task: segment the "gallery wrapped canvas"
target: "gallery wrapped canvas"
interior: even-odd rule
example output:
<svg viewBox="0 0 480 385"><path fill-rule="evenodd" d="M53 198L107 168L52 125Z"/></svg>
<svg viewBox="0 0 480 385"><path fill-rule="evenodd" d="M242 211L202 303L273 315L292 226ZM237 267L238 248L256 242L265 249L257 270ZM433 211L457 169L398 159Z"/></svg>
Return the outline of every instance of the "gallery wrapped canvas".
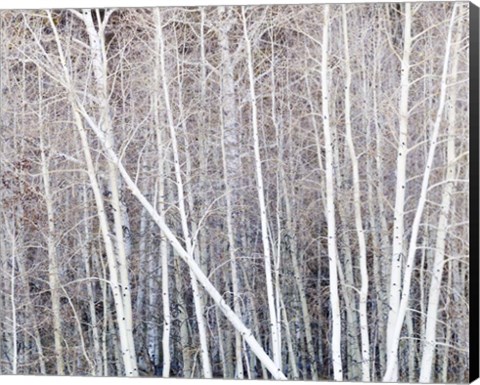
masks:
<svg viewBox="0 0 480 385"><path fill-rule="evenodd" d="M478 255L478 145L478 69L478 33L478 8L469 2L437 2L194 6L75 8L0 11L0 374L201 378L432 383L465 383L477 377L478 343L478 304L469 304L478 293Z"/></svg>

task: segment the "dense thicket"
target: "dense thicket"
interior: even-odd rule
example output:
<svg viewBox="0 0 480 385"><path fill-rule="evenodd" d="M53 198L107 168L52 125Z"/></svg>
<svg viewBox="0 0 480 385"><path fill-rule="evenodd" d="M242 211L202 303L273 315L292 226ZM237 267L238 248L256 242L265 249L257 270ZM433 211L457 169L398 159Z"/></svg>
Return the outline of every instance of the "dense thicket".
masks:
<svg viewBox="0 0 480 385"><path fill-rule="evenodd" d="M325 379L468 382L469 254L468 155L468 4L422 3L136 9L27 11L1 11L0 252L0 372L5 374L146 375L193 377Z"/></svg>

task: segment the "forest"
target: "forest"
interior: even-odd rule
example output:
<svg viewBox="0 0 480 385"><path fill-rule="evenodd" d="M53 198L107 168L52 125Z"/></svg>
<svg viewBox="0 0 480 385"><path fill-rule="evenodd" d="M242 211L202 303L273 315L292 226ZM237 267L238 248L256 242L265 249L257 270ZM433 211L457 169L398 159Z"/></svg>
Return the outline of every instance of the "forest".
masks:
<svg viewBox="0 0 480 385"><path fill-rule="evenodd" d="M469 3L458 2L393 3L30 10L2 10L0 18L0 374L252 379L463 383L469 380Z"/></svg>

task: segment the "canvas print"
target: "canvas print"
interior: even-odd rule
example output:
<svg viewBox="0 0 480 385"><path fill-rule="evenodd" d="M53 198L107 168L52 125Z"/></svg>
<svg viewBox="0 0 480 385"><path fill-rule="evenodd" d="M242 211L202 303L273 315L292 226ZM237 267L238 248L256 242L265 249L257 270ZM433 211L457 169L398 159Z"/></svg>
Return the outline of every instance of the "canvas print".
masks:
<svg viewBox="0 0 480 385"><path fill-rule="evenodd" d="M469 163L470 17L473 5L466 2L206 6L142 8L4 10L0 14L0 374L155 377L385 382L460 383L469 382L469 293L470 277Z"/></svg>

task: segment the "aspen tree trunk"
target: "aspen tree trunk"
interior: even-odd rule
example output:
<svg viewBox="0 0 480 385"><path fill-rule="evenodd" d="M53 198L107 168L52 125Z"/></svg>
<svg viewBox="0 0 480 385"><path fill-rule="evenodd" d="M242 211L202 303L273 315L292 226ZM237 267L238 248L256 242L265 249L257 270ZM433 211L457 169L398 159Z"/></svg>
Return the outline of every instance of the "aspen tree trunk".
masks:
<svg viewBox="0 0 480 385"><path fill-rule="evenodd" d="M0 234L0 264L1 272L0 277L3 283L0 287L6 293L5 287L7 283L6 274L8 263L8 257L6 248L6 244L4 232L2 231ZM6 333L7 305L7 300L6 295L2 295L4 296L0 296L0 332L2 335ZM0 220L0 224L5 231L6 227L5 219L6 222L5 213L2 219L5 220ZM3 357L6 354L3 343L0 343L0 353ZM3 365L0 365L0 375L5 374L5 371ZM0 202L0 208L4 214L5 212L3 205L2 206L3 198Z"/></svg>
<svg viewBox="0 0 480 385"><path fill-rule="evenodd" d="M225 331L224 343L225 349L224 347L225 357L225 367L224 378L234 378L235 374L234 355L234 351L235 345L234 341L232 344L233 337L236 332L236 330L233 331L233 333L229 330ZM231 278L224 273L224 292L231 292Z"/></svg>
<svg viewBox="0 0 480 385"><path fill-rule="evenodd" d="M24 288L26 292L26 300L25 305L27 313L29 314L32 320L32 329L33 337L37 350L40 370L40 374L47 375L46 368L45 359L43 347L40 335L40 330L34 304L32 300L32 296L31 291L29 285L29 281L27 273L23 254L17 250L16 263L21 281Z"/></svg>
<svg viewBox="0 0 480 385"><path fill-rule="evenodd" d="M170 299L168 262L168 251L167 242L162 232L160 235L160 255L162 270L162 296L163 318L162 348L163 358L163 364L162 375L165 379L170 376L171 359L170 350L170 332L171 328ZM158 159L158 205L157 205L160 216L165 220L165 202L166 198L165 187L165 167L164 163L166 156L166 151L165 139L161 127L159 105L159 97L160 89L153 94L153 109ZM159 55L155 55L154 82L157 87L161 88L161 64ZM161 39L157 38L155 41L155 52L160 52L161 46ZM190 367L187 361L186 364Z"/></svg>
<svg viewBox="0 0 480 385"><path fill-rule="evenodd" d="M300 271L300 267L297 255L298 249L296 238L294 233L295 225L294 226L295 221L292 212L290 202L288 198L287 185L284 174L282 178L282 183L285 199L286 226L288 232L291 237L290 252L291 257L295 283L298 291L298 296L300 300L303 322L305 330L305 334L308 356L308 361L310 362L312 370L312 380L318 381L318 374L315 356L311 326L311 319L302 278ZM296 378L298 379L298 374L295 367L293 374L297 374Z"/></svg>
<svg viewBox="0 0 480 385"><path fill-rule="evenodd" d="M417 247L417 239L420 228L420 223L427 198L427 194L429 185L429 179L437 145L441 122L446 98L448 65L449 63L452 33L458 4L454 4L452 13L445 50L438 108L433 128L428 156L422 181L421 190L412 226L407 258L403 281L401 300L400 304L398 308L398 312L391 338L392 338L391 345L387 352L388 356L387 361L387 368L383 380L387 382L392 382L396 380L396 369L398 358L398 348L401 331L404 321L409 301L411 280L414 267L414 260Z"/></svg>
<svg viewBox="0 0 480 385"><path fill-rule="evenodd" d="M290 323L288 319L286 310L283 298L281 298L281 309L284 327L285 327L287 344L288 349L289 365L292 374L291 379L294 380L298 380L299 376L297 364L294 349L293 340L291 334L290 327ZM312 362L312 367L314 366L315 362Z"/></svg>
<svg viewBox="0 0 480 385"><path fill-rule="evenodd" d="M188 232L194 260L195 260L204 271L208 270L206 262L201 260L201 251L204 250L205 238L199 235L197 226L194 215L195 211L200 212L205 209L204 204L200 203L194 204L194 191L192 191L192 183L188 183L184 184L181 173L177 173L176 178L181 181L181 185L184 191L182 194L185 198L181 201L187 201L188 207L188 211L190 214L190 224L191 230L189 230L185 206L183 205L185 214L184 219L184 227ZM182 78L182 74L180 70L180 65L181 61L178 54L178 50L176 50L177 62L178 104L180 124L185 135L183 139L185 159L185 180L192 180L192 162L191 151L188 139L188 130L186 122L186 117L184 113L183 101ZM205 305L202 290L195 289L197 302L194 302L196 314L200 314L202 318L199 324L199 329L203 330L199 332L202 350L202 354L209 351L206 331L207 325L204 316L204 311ZM175 137L172 141L172 145L174 150L174 156L179 158L177 141L175 131L172 131ZM192 239L190 234L196 234L196 240ZM207 361L211 360L207 353ZM197 246L193 247L196 241ZM202 360L206 359L201 355ZM177 161L175 164L181 164ZM211 373L211 364L209 364L210 368ZM177 170L180 171L180 166ZM198 287L197 281L195 284Z"/></svg>
<svg viewBox="0 0 480 385"><path fill-rule="evenodd" d="M252 316L252 323L255 335L261 340L261 335L259 325L260 325L257 312L258 307L256 305L255 297L251 297L249 302L250 306L248 308L248 314ZM253 292L252 287L249 282L249 278L248 273L244 267L242 267L242 271L246 288L246 292ZM262 374L262 379L268 379L268 373L265 366L261 360L254 354L254 357L260 361L261 370ZM255 366L253 363L251 366Z"/></svg>
<svg viewBox="0 0 480 385"><path fill-rule="evenodd" d="M337 268L341 291L345 304L340 308L345 309L346 321L342 328L345 330L345 368L344 379L355 381L360 380L362 375L362 357L360 343L357 333L347 332L350 330L360 330L358 311L358 302L356 297L357 289L354 259L352 257L353 246L351 242L351 234L347 231L341 231L338 235L337 248ZM348 228L350 220L345 205L339 204L335 206L337 219L336 228ZM342 164L340 161L340 146L336 145L332 147L334 164L332 166L333 170L341 170ZM339 172L335 172L335 190L340 196L346 178ZM331 132L332 143L338 143L339 133L333 126ZM326 198L323 203L326 211ZM333 120L337 119L334 115Z"/></svg>
<svg viewBox="0 0 480 385"><path fill-rule="evenodd" d="M451 86L446 107L447 111L448 126L447 131L448 138L447 145L447 167L445 177L446 183L443 187L441 206L441 210L439 214L438 227L435 248L435 255L432 268L432 275L429 292L426 323L422 354L419 382L424 383L432 382L432 366L435 354L437 318L442 280L445 263L445 255L448 224L451 203L451 199L454 187L455 167L455 159L456 155L455 146L455 132L456 102L457 98L455 86ZM457 42L452 58L451 83L455 84L457 80L458 60L458 55L455 53L458 46Z"/></svg>
<svg viewBox="0 0 480 385"><path fill-rule="evenodd" d="M147 278L147 263L148 263L146 250L146 246L147 238L146 240L147 226L147 212L143 209L140 214L140 222L139 229L140 237L138 249L139 259L139 265L138 282L146 282ZM143 285L139 285L137 289L137 295L134 308L137 317L149 317L144 314L145 305L145 301L146 287ZM143 167L148 167L144 162Z"/></svg>
<svg viewBox="0 0 480 385"><path fill-rule="evenodd" d="M155 54L154 83L157 89L154 93L153 98L153 109L158 161L158 169L159 173L158 182L158 208L159 214L165 221L166 182L164 176L166 171L164 163L167 151L164 135L161 127L159 105L159 96L161 84L161 76L160 72L161 64L159 54ZM160 253L162 272L162 298L163 320L162 346L163 360L163 366L162 375L165 379L170 376L171 361L170 346L171 322L169 281L168 254L168 248L166 238L162 232L160 235ZM161 39L155 38L155 52L160 53L161 47ZM191 366L185 361L188 368ZM186 323L182 321L182 326Z"/></svg>
<svg viewBox="0 0 480 385"><path fill-rule="evenodd" d="M338 259L337 263L338 275L342 296L345 303L342 309L345 309L346 317L346 321L343 327L345 331L346 361L345 363L347 370L343 377L349 380L356 381L361 379L362 373L362 361L361 350L357 333L349 333L348 330L360 330L359 319L357 314L358 308L356 293L356 275L354 269L354 261L352 257L352 246L350 233L347 231L341 231L338 236L339 240L337 243L343 245L338 247ZM339 204L336 208L338 220L338 228L348 228L350 220L347 214L345 205ZM340 153L340 146L333 146L334 170L341 170ZM340 196L345 177L339 172L335 174L335 186ZM332 131L332 143L337 143L338 133L334 128Z"/></svg>
<svg viewBox="0 0 480 385"><path fill-rule="evenodd" d="M170 100L166 75L165 62L164 64L165 53L162 22L159 8L155 8L156 37L159 41L160 51L160 68L165 107L169 126L173 152L175 173L180 214L187 253L193 257L194 251L189 229L188 227L183 183L181 175L177 142L175 128L172 111L170 105ZM208 348L205 322L197 280L192 272L190 272L192 289L193 290L195 311L197 320L201 349L201 355L203 372L205 378L212 378L212 374Z"/></svg>
<svg viewBox="0 0 480 385"><path fill-rule="evenodd" d="M91 328L94 351L95 371L94 375L102 375L102 358L100 346L100 340L97 317L95 307L95 299L93 285L92 281L90 280L86 283L87 287L88 302L90 317ZM82 255L85 268L86 278L89 279L91 278L90 264L89 259L93 259L89 252L88 248L91 242L91 231L88 220L87 222L85 219L83 228L84 230L84 244L82 248ZM86 186L84 184L83 189L84 218L89 218L88 199Z"/></svg>
<svg viewBox="0 0 480 385"><path fill-rule="evenodd" d="M11 351L7 353L7 357L11 357L11 372L8 374L17 374L19 360L18 358L17 337L18 333L17 318L17 313L15 297L16 290L15 289L15 281L16 279L15 270L17 255L17 246L15 230L10 228L5 217L5 228L10 238L10 265L9 279L10 283L9 292L9 306L11 311L10 315L11 327L10 325L11 345ZM4 273L7 273L6 268ZM5 252L2 256L7 254ZM4 331L6 335L8 332ZM4 267L7 267L6 263Z"/></svg>
<svg viewBox="0 0 480 385"><path fill-rule="evenodd" d="M233 220L232 208L231 189L228 177L226 154L225 145L224 134L222 131L222 153L224 176L226 190L226 194L227 211L226 216L228 241L229 245L229 253L232 277L231 276L232 283L234 312L241 315L239 299L239 291L238 287L239 279L237 271L235 251L236 247L234 239ZM235 377L242 380L244 377L242 358L242 343L241 336L237 330L235 333L235 360L236 364Z"/></svg>
<svg viewBox="0 0 480 385"><path fill-rule="evenodd" d="M387 221L384 214L385 209L383 200L385 196L384 190L383 179L382 155L381 153L382 143L380 133L380 127L378 115L377 94L376 89L373 89L373 119L375 135L375 167L377 178L369 183L369 206L371 217L372 228L375 230L372 235L374 248L379 251L378 258L374 258L373 266L375 286L377 295L378 319L378 328L379 340L378 344L379 358L379 372L383 373L385 367L386 355L386 317L387 313L385 308L387 294L385 286L385 280L389 278L383 273L385 270L384 256L390 254L390 243L388 235L388 228ZM372 182L376 185L376 199L378 207L375 215L374 209L374 195L372 189ZM378 83L378 69L376 64L374 67L374 83ZM378 221L375 221L376 216L378 216L379 226L374 224ZM378 61L375 55L375 64ZM377 33L377 40L379 38Z"/></svg>
<svg viewBox="0 0 480 385"><path fill-rule="evenodd" d="M98 275L104 279L100 282L102 294L102 306L103 310L102 315L102 349L103 371L103 376L109 376L108 353L107 349L108 345L107 341L108 319L108 305L110 302L108 296L109 293L108 288L108 284L106 283L107 275L106 268L105 264L100 256L97 256L98 261L97 265L97 269Z"/></svg>
<svg viewBox="0 0 480 385"><path fill-rule="evenodd" d="M157 375L158 368L160 367L160 338L159 315L159 311L158 311L160 291L159 285L160 275L158 259L148 253L149 255L145 267L148 273L149 278L146 282L146 309L145 313L146 321L146 332L145 339L148 358L147 367L151 372L153 369L153 374ZM145 216L145 222L147 215L146 211L141 214ZM160 250L162 250L162 245L160 245ZM158 177L162 178L163 174ZM157 192L156 190L154 196Z"/></svg>
<svg viewBox="0 0 480 385"><path fill-rule="evenodd" d="M215 319L217 331L219 361L220 359L222 370L224 380L233 377L227 375L229 371L227 366L227 362L225 350L225 344L224 331L222 327L222 324L219 312L215 310ZM214 274L213 279L213 283L215 287L219 287L218 276L217 274Z"/></svg>
<svg viewBox="0 0 480 385"><path fill-rule="evenodd" d="M282 254L281 249L281 241L282 225L280 217L281 215L281 190L279 174L277 171L276 178L276 210L277 244L277 249L273 248L272 253L274 258L273 263L275 283L275 295L274 293L275 302L278 337L278 351L282 353L282 325L281 302L282 296L280 282L280 274L281 258ZM277 116L276 90L275 63L275 47L272 33L271 38L271 63L270 67L271 89L271 118L275 131L275 135L277 146L281 147L282 145L281 137L279 132L280 126ZM285 367L287 355L281 355L282 360L281 363L281 367ZM275 243L272 236L272 248ZM312 366L315 366L315 360L313 360Z"/></svg>
<svg viewBox="0 0 480 385"><path fill-rule="evenodd" d="M311 91L310 83L307 76L305 79L307 96L310 110L312 114L311 122L314 129L316 150L317 154L318 166L320 170L324 170L322 159L322 148L320 138L320 129L318 128L317 121L314 116L313 98ZM305 332L308 355L315 357L312 334L310 324L307 328L306 322L310 320L308 313L308 306L307 306L305 294L300 294L302 310L305 326ZM324 191L326 190L325 185L323 180L320 180L322 201L326 202ZM350 307L347 303L347 318L351 314ZM320 361L322 361L322 354L318 354ZM297 274L295 271L295 261L293 261L294 265L294 275ZM312 370L312 380L314 374ZM346 296L346 301L348 301L348 297ZM298 274L300 277L300 270ZM315 364L315 370L317 369Z"/></svg>
<svg viewBox="0 0 480 385"><path fill-rule="evenodd" d="M350 91L351 81L350 59L346 9L345 5L342 5L342 12L343 30L345 42L344 46L346 78L345 85L345 115L346 135L352 166L354 197L354 202L355 222L357 233L360 258L361 286L360 290L359 307L360 326L362 358L362 382L370 382L370 350L367 310L368 288L367 254L365 237L362 223L361 202L358 161L352 136Z"/></svg>
<svg viewBox="0 0 480 385"><path fill-rule="evenodd" d="M118 173L113 163L109 162L107 168L108 177L103 182L104 196L111 197L110 202L113 212L113 224L115 252L118 266L119 277L122 293L121 303L124 308L125 319L129 348L135 358L136 356L133 335L133 327L131 293L128 275L128 259L131 253L130 227L126 208L120 196L121 188ZM95 27L92 16L92 9L83 9L82 13L89 39L93 70L100 113L100 127L105 134L108 147L115 148L112 120L109 103L107 77L107 62L104 33L105 27L109 17L107 12L102 22L97 8L98 31Z"/></svg>
<svg viewBox="0 0 480 385"><path fill-rule="evenodd" d="M219 7L218 11L220 16L224 16L225 20L221 24L219 30L219 44L221 52L222 66L222 75L221 84L223 103L221 110L222 131L221 138L222 155L224 179L226 192L225 196L227 207L226 219L228 240L229 244L229 255L231 263L232 286L233 292L233 304L235 313L240 315L239 292L239 278L237 270L236 251L238 246L234 234L236 229L238 214L234 214L234 207L239 203L237 190L239 186L237 173L240 171L239 143L238 136L239 125L237 119L237 105L235 95L234 72L234 65L230 53L229 33L233 25L232 8ZM235 348L236 378L240 379L244 378L242 359L242 342L240 334L237 330L235 333Z"/></svg>
<svg viewBox="0 0 480 385"><path fill-rule="evenodd" d="M252 112L252 121L255 162L255 170L261 221L262 244L263 246L266 280L267 294L270 322L271 340L274 362L277 367L281 367L281 356L278 325L277 320L277 312L275 304L275 297L272 279L272 271L271 254L268 233L268 224L264 191L261 162L257 115L257 106L255 88L255 81L251 45L248 33L245 11L245 7L242 7L242 15L243 29L246 46L248 71L249 77L250 100Z"/></svg>
<svg viewBox="0 0 480 385"><path fill-rule="evenodd" d="M122 299L123 290L118 280L117 261L115 257L114 250L109 234L107 220L101 191L95 176L96 172L93 163L86 134L82 124L80 116L75 112L75 117L77 128L80 133L85 159L87 164L90 181L95 198L102 235L105 246L105 250L107 257L110 274L109 276L110 286L113 294L116 312L117 322L123 361L126 376L138 376L138 371L135 352L132 347L128 335L132 333L125 321L125 315Z"/></svg>
<svg viewBox="0 0 480 385"><path fill-rule="evenodd" d="M35 308L30 287L29 275L27 273L27 259L25 254L19 246L15 246L16 252L15 262L18 269L18 275L26 293L26 299L25 303L26 311L30 316L32 320L33 337L36 345L38 356L40 371L41 374L47 374L46 369L45 358L40 333L39 322L37 317L38 315ZM16 219L14 223L16 234L16 238L12 238L16 244L23 243L24 233L25 235L24 227L18 219L24 217L24 211L21 205L16 210ZM0 255L7 257L6 247L0 234ZM8 231L8 219L4 217L4 221L0 225ZM2 267L2 271L7 272L6 260L5 260ZM23 183L20 183L20 190L23 195ZM7 305L3 305L0 301L0 306L6 309ZM0 206L1 212L5 212L5 208ZM3 282L8 283L7 278ZM1 318L6 320L6 317ZM3 246L3 252L1 249Z"/></svg>
<svg viewBox="0 0 480 385"><path fill-rule="evenodd" d="M375 288L373 291L377 309L376 314L376 341L371 345L375 348L372 352L372 357L376 356L375 351L377 349L379 359L378 372L383 373L385 361L385 334L386 330L385 325L385 299L383 266L382 261L384 253L389 249L388 243L384 239L387 233L383 226L382 222L387 222L383 219L378 219L378 214L383 217L380 207L380 202L378 202L378 208L376 211L375 198L379 194L378 189L382 187L382 175L377 168L376 180L374 175L368 175L368 202L369 220L373 252L373 280ZM377 154L378 150L378 145L376 145L375 161L376 165L369 155L367 155L367 170L374 170L378 166L379 158ZM377 367L372 359L372 380L376 380ZM372 139L370 125L367 125L367 143L372 143ZM377 184L377 190L375 195L374 184ZM374 106L375 104L375 91L374 93ZM377 129L375 120L375 131ZM385 234L378 233L385 231Z"/></svg>
<svg viewBox="0 0 480 385"><path fill-rule="evenodd" d="M346 230L339 233L339 243L343 246L338 248L338 255L343 255L343 264L340 257L338 257L337 266L341 292L344 302L342 309L345 309L346 319L345 325L343 325L345 331L352 330L360 330L359 320L357 314L358 307L356 297L356 281L354 271L354 262L352 256L352 246L350 234ZM361 379L362 371L362 359L358 335L354 333L347 332L345 336L346 352L346 360L345 364L348 369L344 375L346 379L356 381ZM349 220L345 206L340 204L336 206L338 221L338 228L347 228ZM335 146L333 156L334 162L333 169L340 169L341 166L339 154L340 151L339 146ZM338 173L335 176L335 186L338 192L342 191L343 180L343 176ZM332 131L332 143L336 142L337 133ZM326 211L326 198L323 205Z"/></svg>
<svg viewBox="0 0 480 385"><path fill-rule="evenodd" d="M405 367L403 368L404 372L408 373L408 382L410 383L415 382L415 377L417 353L416 348L417 345L415 340L412 316L411 312L406 313L405 321L408 341L405 347L406 355L408 356L405 363L406 363ZM402 355L400 352L400 356Z"/></svg>
<svg viewBox="0 0 480 385"><path fill-rule="evenodd" d="M323 128L325 144L325 149L326 205L326 209L328 232L329 277L332 331L331 342L331 355L333 366L334 381L342 381L343 377L341 349L341 320L338 290L337 266L338 260L336 236L335 211L334 183L333 166L333 145L331 137L331 123L329 117L329 101L330 97L329 90L328 64L329 20L329 5L325 5L324 10L323 26L321 79L322 99Z"/></svg>
<svg viewBox="0 0 480 385"><path fill-rule="evenodd" d="M3 230L0 234L0 267L2 272L0 276L2 280L1 288L4 293L7 293L8 285L7 273L9 258L7 252L6 237L5 232L7 232L6 215L4 214L2 219L5 219L0 222ZM0 324L0 333L3 335L8 335L7 324L8 303L7 295L2 295L0 298L0 315L1 319ZM6 348L6 343L0 343L0 354L3 356L9 354ZM3 365L0 368L0 374L7 374L8 372ZM4 209L5 208L1 207L3 213L5 213Z"/></svg>
<svg viewBox="0 0 480 385"><path fill-rule="evenodd" d="M63 70L63 80L65 84L74 119L75 125L80 136L89 179L94 195L99 221L110 273L109 280L110 286L113 294L118 326L118 330L122 352L122 358L126 376L137 376L138 374L135 351L131 344L133 340L132 331L127 325L125 310L123 304L123 294L118 278L117 260L115 257L113 245L110 236L108 222L106 217L103 199L99 184L96 177L96 171L91 154L86 131L83 125L82 118L78 109L78 104L63 50L55 23L53 21L51 12L47 11L49 22L53 32L60 60ZM106 145L105 134L100 128L96 133L104 140L103 144ZM110 151L113 151L110 146Z"/></svg>
<svg viewBox="0 0 480 385"><path fill-rule="evenodd" d="M449 363L449 347L451 339L451 323L448 323L446 327L445 334L445 339L444 356L442 362L442 371L440 376L442 383L448 383ZM447 263L448 267L447 268L447 282L446 289L451 291L452 285L452 269L453 265L451 259ZM451 306L450 297L448 297L445 306L445 312L449 313L448 312Z"/></svg>
<svg viewBox="0 0 480 385"><path fill-rule="evenodd" d="M411 3L405 3L405 12L403 54L401 62L401 88L399 106L399 122L398 145L397 157L395 201L393 231L391 268L389 298L389 311L387 325L387 355L391 354L392 348L394 343L393 339L395 324L398 318L398 311L400 302L402 262L404 255L404 213L406 182L406 170L408 143L409 95L410 82L409 78L410 66L410 58L412 42L411 31L412 20ZM394 370L394 374L391 378L392 382L398 380L398 367L395 362Z"/></svg>
<svg viewBox="0 0 480 385"><path fill-rule="evenodd" d="M162 273L162 296L163 318L162 348L163 356L163 365L162 376L167 379L170 375L171 360L170 347L171 322L170 303L169 274L168 260L169 262L169 254L167 240L162 232L160 235L160 249ZM158 207L160 215L164 218L165 214L165 183L164 179L161 175L159 178L159 200ZM159 154L159 167L160 175L164 174L163 154ZM157 133L157 144L160 153L163 144L158 142L162 140Z"/></svg>
<svg viewBox="0 0 480 385"><path fill-rule="evenodd" d="M161 264L161 289L163 317L162 350L163 361L162 376L167 379L170 375L171 363L171 349L170 345L171 327L169 272L168 262L169 262L168 246L164 235L161 232L159 249ZM164 177L165 173L165 167L164 163L166 150L162 131L160 125L158 106L158 101L155 94L154 101L154 116L158 164L158 177L156 183L158 192L157 205L159 214L165 219L165 206L166 196L165 187L166 182ZM149 303L155 314L156 299L158 290L157 285L150 289ZM152 272L157 269L157 260L151 257L148 271ZM152 334L148 344L157 345L158 336ZM155 350L155 366L159 365L159 357ZM152 295L155 295L155 303L153 300ZM145 208L143 213L147 215ZM152 327L157 327L153 324Z"/></svg>
<svg viewBox="0 0 480 385"><path fill-rule="evenodd" d="M191 378L191 372L193 365L193 361L189 342L188 317L186 311L186 304L184 298L183 291L185 290L182 284L183 277L179 259L174 257L174 262L175 290L177 294L175 299L178 310L178 318L180 325L180 342L182 349L182 370L184 378Z"/></svg>
<svg viewBox="0 0 480 385"><path fill-rule="evenodd" d="M56 370L58 375L65 375L64 365L65 367L62 342L63 338L62 334L60 304L60 297L59 288L60 286L58 268L58 260L56 248L55 231L55 224L53 202L53 198L50 189L50 177L48 164L49 160L45 153L43 123L41 120L41 105L40 108L40 121L39 123L41 128L40 139L41 163L46 207L48 223L48 233L47 237L49 282L51 296L53 319L53 327L56 363Z"/></svg>
<svg viewBox="0 0 480 385"><path fill-rule="evenodd" d="M112 376L118 376L122 375L122 365L121 348L118 347L118 342L116 338L112 338L107 340L107 346L111 356L110 361L113 361L112 368L110 371ZM106 328L111 334L115 334L115 329L113 317L112 312L109 311L106 318L108 327Z"/></svg>

